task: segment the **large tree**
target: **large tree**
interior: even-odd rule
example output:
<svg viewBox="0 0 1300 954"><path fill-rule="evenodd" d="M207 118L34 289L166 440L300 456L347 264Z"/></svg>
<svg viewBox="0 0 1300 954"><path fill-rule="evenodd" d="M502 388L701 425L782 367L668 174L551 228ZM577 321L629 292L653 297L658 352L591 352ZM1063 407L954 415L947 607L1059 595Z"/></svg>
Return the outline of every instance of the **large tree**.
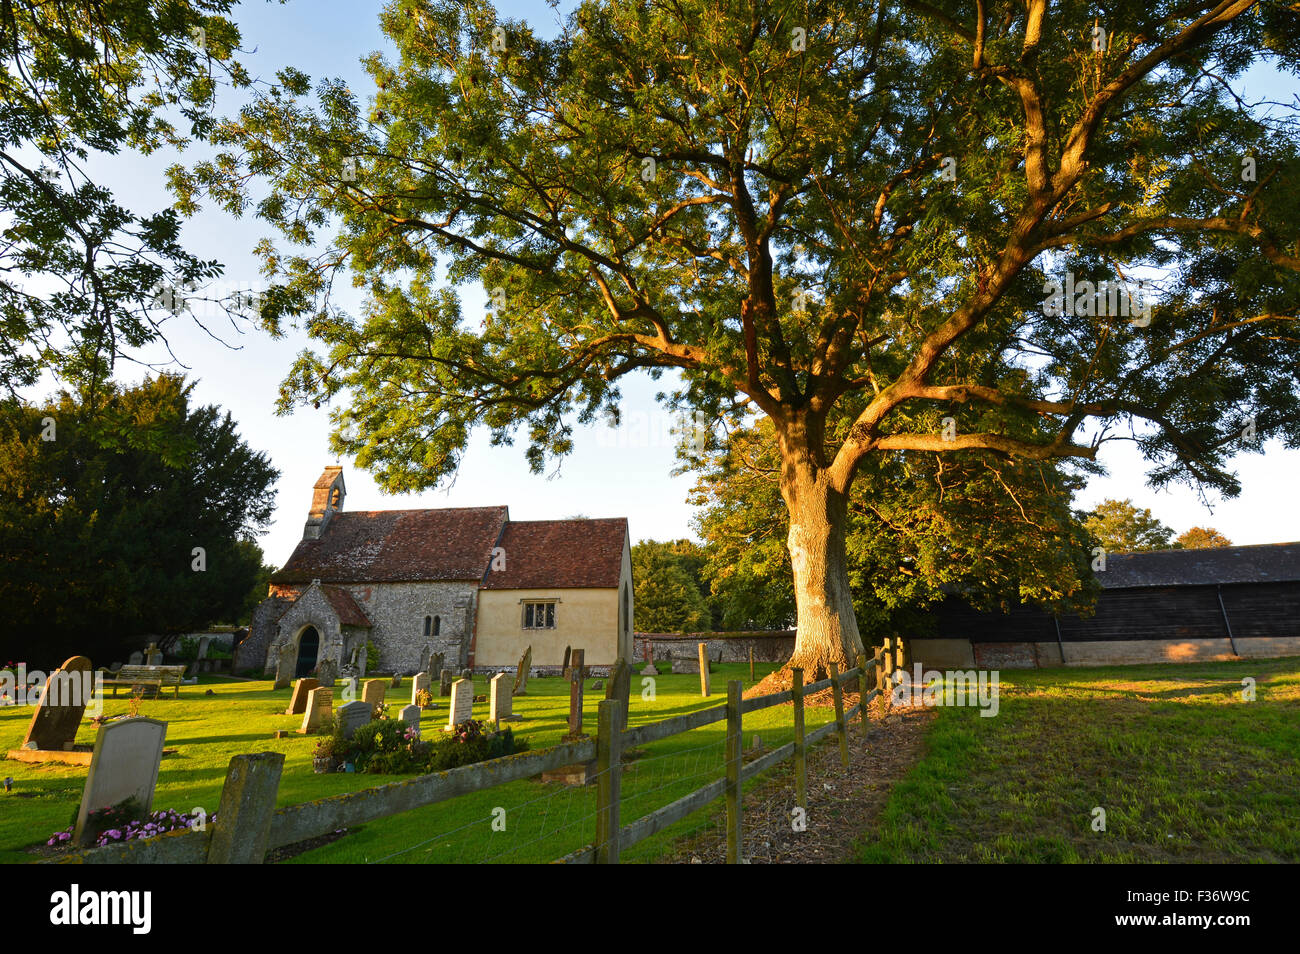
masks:
<svg viewBox="0 0 1300 954"><path fill-rule="evenodd" d="M5 0L0 5L0 311L0 388L19 393L49 370L68 382L106 378L117 359L163 337L165 323L222 270L219 265L188 252L180 241L181 217L171 208L142 212L125 208L91 172L92 165L127 150L145 154L202 140L212 130L214 96L222 84L246 85L249 77L231 57L239 45L239 32L227 16L235 0ZM249 301L222 303L247 312Z"/></svg>
<svg viewBox="0 0 1300 954"><path fill-rule="evenodd" d="M499 443L523 434L532 467L571 449L573 425L616 409L624 375L677 371L681 385L665 399L713 420L748 406L771 420L799 614L794 664L813 672L860 649L845 554L846 511L855 474L876 454L982 452L1033 459L1094 458L1103 440L1136 438L1157 483L1186 478L1235 492L1229 457L1274 436L1300 443L1295 312L1299 294L1300 153L1293 109L1252 107L1233 92L1244 70L1267 58L1291 72L1300 65L1300 22L1283 0L1157 0L1107 9L1081 2L629 0L583 2L549 41L478 0L399 0L380 16L397 54L364 61L375 86L366 104L340 80L312 84L297 70L219 130L221 158L174 171L173 182L188 203L205 191L236 214L253 210L282 233L261 248L285 312L300 315L321 349L302 354L285 383L282 408L339 397L333 443L395 492L427 487L453 475L472 429L484 426ZM465 315L441 281L482 283L491 314ZM345 313L331 292L348 271L368 296L361 314ZM1095 282L1160 278L1140 302Z"/></svg>
<svg viewBox="0 0 1300 954"><path fill-rule="evenodd" d="M0 606L0 658L25 660L33 667L50 668L72 654L87 654L97 666L124 659L134 640L190 630L218 621L235 621L262 569L262 553L253 540L273 515L275 471L264 454L251 450L239 436L232 418L213 406L192 406L192 385L165 374L133 387L105 384L91 409L84 394L64 392L49 402L30 404L12 398L0 402Z"/></svg>
<svg viewBox="0 0 1300 954"><path fill-rule="evenodd" d="M1162 549L1171 549L1174 531L1156 518L1148 508L1139 508L1128 499L1122 500L1107 499L1103 501L1090 513L1085 521L1086 530L1100 546L1111 552L1138 552Z"/></svg>
<svg viewBox="0 0 1300 954"><path fill-rule="evenodd" d="M690 632L703 630L709 627L709 612L704 596L685 563L675 551L672 542L640 541L632 549L632 566L635 588L636 624L640 632Z"/></svg>

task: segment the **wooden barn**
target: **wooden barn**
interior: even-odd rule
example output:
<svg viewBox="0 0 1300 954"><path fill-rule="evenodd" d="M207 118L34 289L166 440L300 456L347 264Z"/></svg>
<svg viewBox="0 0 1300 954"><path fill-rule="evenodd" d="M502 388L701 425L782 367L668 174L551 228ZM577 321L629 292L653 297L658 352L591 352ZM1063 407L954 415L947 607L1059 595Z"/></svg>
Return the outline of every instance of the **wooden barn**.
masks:
<svg viewBox="0 0 1300 954"><path fill-rule="evenodd" d="M1103 571L1096 574L1103 589L1093 616L1053 616L1035 607L1020 606L1007 613L977 612L958 597L950 597L935 610L937 628L933 636L913 636L913 659L932 669L967 667L1002 669L1212 660L1300 655L1300 542L1267 545L1111 554Z"/></svg>

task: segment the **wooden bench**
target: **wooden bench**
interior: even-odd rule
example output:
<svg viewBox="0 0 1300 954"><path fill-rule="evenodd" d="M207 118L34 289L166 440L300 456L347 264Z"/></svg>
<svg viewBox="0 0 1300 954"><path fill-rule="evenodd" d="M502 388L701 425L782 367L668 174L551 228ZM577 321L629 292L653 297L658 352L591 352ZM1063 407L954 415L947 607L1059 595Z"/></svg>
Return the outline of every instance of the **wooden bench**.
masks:
<svg viewBox="0 0 1300 954"><path fill-rule="evenodd" d="M183 665L169 666L127 665L122 667L113 679L104 679L103 686L113 686L113 696L116 697L118 686L153 686L158 694L165 687L174 687L174 697L178 698L186 667Z"/></svg>

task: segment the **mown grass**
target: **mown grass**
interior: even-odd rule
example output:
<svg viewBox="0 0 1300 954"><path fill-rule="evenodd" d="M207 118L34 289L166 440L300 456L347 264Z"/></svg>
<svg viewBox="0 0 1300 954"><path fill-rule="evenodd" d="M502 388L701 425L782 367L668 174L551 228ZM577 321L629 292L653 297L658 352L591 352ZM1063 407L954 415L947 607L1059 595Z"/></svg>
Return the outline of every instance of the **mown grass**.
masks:
<svg viewBox="0 0 1300 954"><path fill-rule="evenodd" d="M877 829L856 846L856 858L867 862L1300 862L1300 658L1219 663L1002 672L1000 714L990 719L969 708L940 708L927 734L926 756L893 791ZM1242 680L1256 680L1256 701L1244 701ZM1105 809L1105 832L1093 830L1094 808Z"/></svg>
<svg viewBox="0 0 1300 954"><path fill-rule="evenodd" d="M595 787L577 788L528 779L368 824L336 841L297 856L291 862L550 862L590 842L594 834ZM288 805L391 782L405 776L341 774L317 775L312 770L313 737L272 738L276 729L296 729L302 717L283 715L291 690L274 691L269 682L204 677L198 687L183 687L180 699L145 700L139 713L168 722L167 747L179 750L162 761L154 808L215 811L230 757L240 753L275 751L287 756L277 803ZM13 791L0 796L0 863L29 862L35 857L27 850L69 824L81 797L86 768L29 764L5 760L0 774L14 777ZM721 776L724 722L649 745L624 775L624 824ZM698 676L656 676L654 701L643 697L641 676L634 676L629 722L638 725L725 703L727 679L741 679L748 688L748 664L723 664L713 672L711 698L700 697ZM511 726L535 750L556 744L567 729L568 684L557 677L529 681L528 696L515 698L515 711L527 719ZM769 748L792 739L791 708L783 705L746 716L746 746L757 733ZM667 840L710 825L708 812L701 811L625 853L625 861L649 860L662 852ZM0 708L0 753L19 746L31 716L30 707ZM421 730L427 737L447 721L446 698L438 710L424 713ZM600 692L585 693L584 727L594 735ZM394 711L409 699L409 681L388 692ZM103 710L109 716L126 712L129 700L109 698ZM830 711L808 710L809 731L831 719ZM96 729L87 720L78 734L77 743L92 745ZM505 808L505 831L492 828L496 808ZM487 703L475 704L475 718L487 718ZM758 666L759 680L776 667ZM479 679L476 688L486 693L487 681Z"/></svg>

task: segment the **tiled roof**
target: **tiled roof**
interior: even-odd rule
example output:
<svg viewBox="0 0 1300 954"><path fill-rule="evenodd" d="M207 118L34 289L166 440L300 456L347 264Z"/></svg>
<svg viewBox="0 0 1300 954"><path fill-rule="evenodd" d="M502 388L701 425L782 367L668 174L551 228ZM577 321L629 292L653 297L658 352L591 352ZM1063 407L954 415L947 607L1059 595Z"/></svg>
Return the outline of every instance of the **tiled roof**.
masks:
<svg viewBox="0 0 1300 954"><path fill-rule="evenodd" d="M488 571L483 584L484 589L557 588L616 588L619 584L624 545L627 535L626 518L508 522L500 544L504 551L505 570Z"/></svg>
<svg viewBox="0 0 1300 954"><path fill-rule="evenodd" d="M330 585L322 585L320 589L334 610L341 624L368 628L372 628L371 621L349 592L341 587Z"/></svg>
<svg viewBox="0 0 1300 954"><path fill-rule="evenodd" d="M317 579L324 583L350 583L355 582L480 580L508 515L507 507L488 507L334 513L319 540L302 539L283 568L271 577L272 583L305 583Z"/></svg>
<svg viewBox="0 0 1300 954"><path fill-rule="evenodd" d="M1158 586L1186 586L1262 582L1287 582L1300 580L1300 542L1198 549L1162 550L1124 554L1108 554L1105 572L1096 573L1097 580L1106 589Z"/></svg>

